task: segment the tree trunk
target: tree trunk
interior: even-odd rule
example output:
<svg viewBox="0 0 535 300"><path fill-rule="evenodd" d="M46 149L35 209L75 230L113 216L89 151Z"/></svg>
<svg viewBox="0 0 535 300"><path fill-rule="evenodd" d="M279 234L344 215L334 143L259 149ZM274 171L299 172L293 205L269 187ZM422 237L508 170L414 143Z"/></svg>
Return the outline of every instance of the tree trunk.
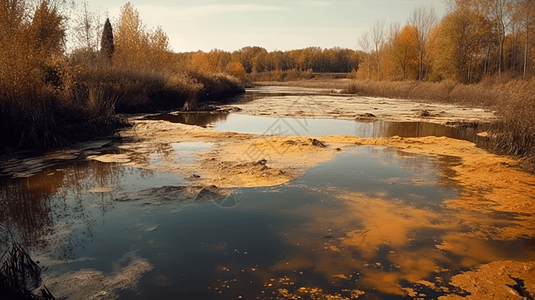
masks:
<svg viewBox="0 0 535 300"><path fill-rule="evenodd" d="M525 42L524 57L523 75L525 78L526 76L527 71L528 53L528 45L529 41L528 36L528 30L526 30L526 38Z"/></svg>

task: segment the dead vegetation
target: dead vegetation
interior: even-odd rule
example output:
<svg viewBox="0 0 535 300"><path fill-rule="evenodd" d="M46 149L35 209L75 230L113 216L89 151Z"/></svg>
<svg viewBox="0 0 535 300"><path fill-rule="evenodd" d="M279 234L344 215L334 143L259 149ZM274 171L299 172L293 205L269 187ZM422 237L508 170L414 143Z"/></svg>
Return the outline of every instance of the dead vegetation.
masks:
<svg viewBox="0 0 535 300"><path fill-rule="evenodd" d="M39 292L41 296L34 294L33 290L40 286L41 278L41 268L33 261L25 250L21 245L14 243L5 252L0 259L0 298L7 300L51 300L55 299L46 286L42 287Z"/></svg>
<svg viewBox="0 0 535 300"><path fill-rule="evenodd" d="M469 85L462 84L451 81L433 82L401 81L354 81L342 92L366 96L381 97L403 99L415 99L430 102L460 104L468 106L488 108L496 111L502 119L492 125L490 132L494 142L494 149L500 154L520 156L524 161L525 166L533 170L535 166L535 79L526 80L503 78L486 78L481 83ZM427 114L422 110L422 117Z"/></svg>

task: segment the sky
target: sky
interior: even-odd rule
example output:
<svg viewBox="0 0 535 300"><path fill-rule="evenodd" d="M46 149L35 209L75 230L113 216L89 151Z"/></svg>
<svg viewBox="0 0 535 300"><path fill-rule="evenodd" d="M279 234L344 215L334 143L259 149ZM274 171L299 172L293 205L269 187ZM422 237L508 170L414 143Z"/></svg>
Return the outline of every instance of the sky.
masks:
<svg viewBox="0 0 535 300"><path fill-rule="evenodd" d="M299 49L312 46L324 48L340 47L342 48L359 49L358 38L376 22L383 20L387 25L392 22L398 22L403 26L411 12L416 8L424 6L433 6L440 18L444 13L446 7L442 0L377 0L373 1L355 0L336 0L326 1L304 0L241 1L235 0L216 1L212 0L177 0L173 1L165 0L142 1L134 0L130 2L138 11L143 22L149 29L161 26L168 36L171 50L178 52L203 51L207 52L213 49L232 51L248 46L260 46L270 51ZM128 1L124 0L87 0L91 10L100 12L109 16L112 23L119 18L120 8Z"/></svg>

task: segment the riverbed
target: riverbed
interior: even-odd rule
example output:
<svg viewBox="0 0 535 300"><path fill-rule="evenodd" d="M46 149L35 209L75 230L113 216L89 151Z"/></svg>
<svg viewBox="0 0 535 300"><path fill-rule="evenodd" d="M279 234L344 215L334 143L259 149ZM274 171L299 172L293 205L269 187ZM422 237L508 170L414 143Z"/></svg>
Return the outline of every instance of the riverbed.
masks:
<svg viewBox="0 0 535 300"><path fill-rule="evenodd" d="M194 113L171 112L130 116L133 127L118 132L119 138L104 139L42 154L18 153L3 156L0 195L0 236L5 243L13 241L24 244L43 269L43 282L57 298L88 299L426 299L522 299L535 293L535 176L518 169L519 161L487 152L486 124L497 118L492 112L466 107L424 104L405 100L360 98L318 89L258 87L230 103L210 112ZM445 124L478 124L465 129Z"/></svg>

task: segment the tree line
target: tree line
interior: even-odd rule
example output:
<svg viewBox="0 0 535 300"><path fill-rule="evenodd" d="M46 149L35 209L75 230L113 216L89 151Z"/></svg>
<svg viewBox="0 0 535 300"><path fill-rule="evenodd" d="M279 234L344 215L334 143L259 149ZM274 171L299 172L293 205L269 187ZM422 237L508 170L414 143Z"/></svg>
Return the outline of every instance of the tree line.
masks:
<svg viewBox="0 0 535 300"><path fill-rule="evenodd" d="M421 80L438 81L447 79L463 83L475 83L486 77L505 74L526 77L533 73L535 24L535 0L448 0L446 15L439 20L433 8L423 7L414 10L403 27L398 23L386 24L380 21L359 38L359 46L363 49L357 76L361 79L384 80Z"/></svg>
<svg viewBox="0 0 535 300"><path fill-rule="evenodd" d="M349 72L358 70L359 58L359 52L354 50L336 47L328 49L323 49L320 47L309 47L304 49L300 49L287 51L268 51L264 48L256 46L248 46L232 52L215 49L209 52L200 51L196 52L181 53L177 54L184 63L195 68L217 72L225 72L240 77L246 73L258 73L262 72L295 70L300 71L327 72Z"/></svg>

